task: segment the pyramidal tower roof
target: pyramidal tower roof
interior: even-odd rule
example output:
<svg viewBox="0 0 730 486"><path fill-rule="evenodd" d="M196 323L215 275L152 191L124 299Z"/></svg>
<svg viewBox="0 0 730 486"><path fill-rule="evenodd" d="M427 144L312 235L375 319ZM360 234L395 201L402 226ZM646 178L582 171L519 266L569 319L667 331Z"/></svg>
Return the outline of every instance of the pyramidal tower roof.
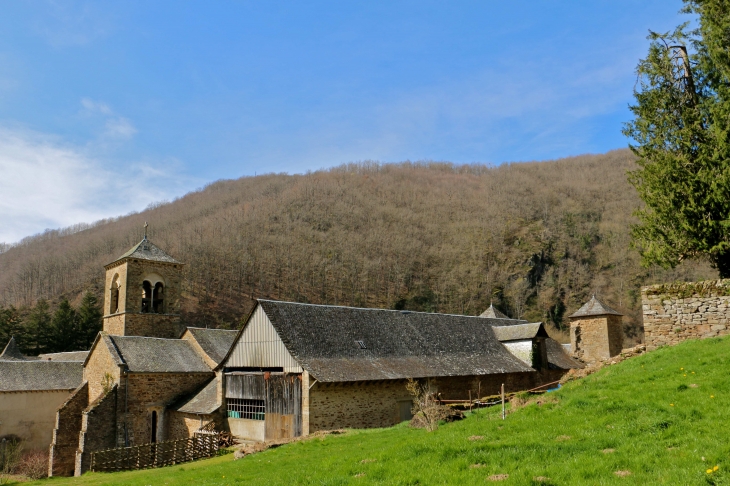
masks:
<svg viewBox="0 0 730 486"><path fill-rule="evenodd" d="M148 240L146 234L142 241L118 258L112 263L128 258L133 258L143 260L178 264L182 264L176 260L161 249Z"/></svg>
<svg viewBox="0 0 730 486"><path fill-rule="evenodd" d="M13 336L9 341L0 355L0 360L26 360L26 357L22 354Z"/></svg>
<svg viewBox="0 0 730 486"><path fill-rule="evenodd" d="M568 317L572 318L605 315L617 315L621 316L623 315L602 302L593 294L592 298L577 311Z"/></svg>
<svg viewBox="0 0 730 486"><path fill-rule="evenodd" d="M497 309L490 303L489 308L482 313L479 317L487 318L510 319L508 316L501 312Z"/></svg>

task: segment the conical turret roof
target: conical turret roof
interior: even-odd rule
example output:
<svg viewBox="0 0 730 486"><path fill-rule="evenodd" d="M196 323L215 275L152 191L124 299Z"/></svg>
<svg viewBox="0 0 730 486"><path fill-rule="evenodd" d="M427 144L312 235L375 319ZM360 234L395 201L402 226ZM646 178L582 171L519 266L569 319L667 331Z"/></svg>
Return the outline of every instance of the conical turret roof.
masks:
<svg viewBox="0 0 730 486"><path fill-rule="evenodd" d="M182 264L176 260L151 242L145 236L142 241L111 263L114 263L123 259L130 258L167 263Z"/></svg>
<svg viewBox="0 0 730 486"><path fill-rule="evenodd" d="M9 341L0 355L0 360L26 360L26 357L22 354L13 336Z"/></svg>
<svg viewBox="0 0 730 486"><path fill-rule="evenodd" d="M497 309L490 303L489 308L482 313L479 317L489 318L506 319L510 319L508 316L501 312Z"/></svg>
<svg viewBox="0 0 730 486"><path fill-rule="evenodd" d="M621 316L623 315L602 302L593 294L592 298L577 311L568 317L572 318L605 315L616 315Z"/></svg>

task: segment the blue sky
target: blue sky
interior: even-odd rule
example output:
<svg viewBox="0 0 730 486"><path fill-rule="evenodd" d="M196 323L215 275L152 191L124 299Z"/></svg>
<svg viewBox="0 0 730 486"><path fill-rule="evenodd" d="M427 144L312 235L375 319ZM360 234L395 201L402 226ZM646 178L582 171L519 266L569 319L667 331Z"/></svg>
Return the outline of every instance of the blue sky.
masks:
<svg viewBox="0 0 730 486"><path fill-rule="evenodd" d="M628 120L637 60L647 52L647 29L665 31L688 19L679 13L680 0L548 1L459 1L199 2L180 1L4 2L0 5L0 241L11 242L43 230L142 210L151 202L174 198L214 180L268 172L303 172L353 161L443 160L458 163L541 160L626 147L620 125Z"/></svg>

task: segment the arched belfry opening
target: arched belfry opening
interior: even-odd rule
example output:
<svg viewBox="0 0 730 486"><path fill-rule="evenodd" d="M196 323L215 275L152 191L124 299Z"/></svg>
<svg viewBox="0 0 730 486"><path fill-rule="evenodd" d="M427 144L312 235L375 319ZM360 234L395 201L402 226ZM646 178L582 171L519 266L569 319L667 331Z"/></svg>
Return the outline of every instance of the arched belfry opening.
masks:
<svg viewBox="0 0 730 486"><path fill-rule="evenodd" d="M157 282L154 287L153 292L153 305L152 303L154 313L164 313L164 286L162 282Z"/></svg>
<svg viewBox="0 0 730 486"><path fill-rule="evenodd" d="M152 286L150 282L145 280L142 285L142 296L141 313L147 313L151 312L152 306Z"/></svg>
<svg viewBox="0 0 730 486"><path fill-rule="evenodd" d="M114 314L119 312L119 293L120 291L119 276L117 273L113 278L110 290L110 314Z"/></svg>

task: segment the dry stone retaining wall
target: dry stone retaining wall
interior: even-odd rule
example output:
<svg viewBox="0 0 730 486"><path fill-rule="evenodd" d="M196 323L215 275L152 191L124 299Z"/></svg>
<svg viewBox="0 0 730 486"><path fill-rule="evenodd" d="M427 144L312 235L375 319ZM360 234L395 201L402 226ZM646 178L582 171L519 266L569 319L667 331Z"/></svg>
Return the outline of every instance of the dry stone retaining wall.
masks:
<svg viewBox="0 0 730 486"><path fill-rule="evenodd" d="M642 288L642 309L646 347L650 350L662 345L672 345L688 339L706 338L730 334L730 279L698 282L655 285Z"/></svg>

